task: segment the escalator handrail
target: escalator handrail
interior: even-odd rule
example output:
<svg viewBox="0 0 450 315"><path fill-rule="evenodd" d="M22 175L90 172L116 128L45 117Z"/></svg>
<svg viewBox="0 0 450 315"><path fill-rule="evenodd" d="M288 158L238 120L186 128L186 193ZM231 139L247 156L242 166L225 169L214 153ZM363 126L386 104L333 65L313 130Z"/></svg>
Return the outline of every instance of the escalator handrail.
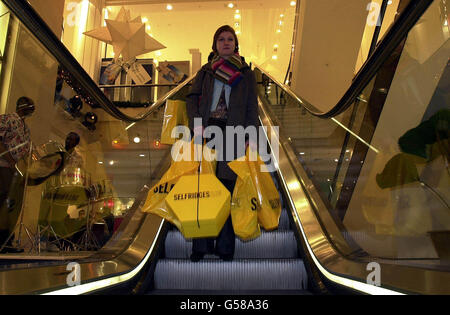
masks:
<svg viewBox="0 0 450 315"><path fill-rule="evenodd" d="M115 118L127 122L136 122L144 119L152 113L168 99L191 81L195 76L195 74L184 81L148 108L146 112L141 114L136 117L132 117L125 114L116 107L106 96L70 52L29 3L25 0L1 0L20 21L40 42L54 57L64 69L66 69L82 88L86 94L90 96L94 102Z"/></svg>
<svg viewBox="0 0 450 315"><path fill-rule="evenodd" d="M338 102L331 110L324 112L320 111L306 100L298 95L288 86L280 82L267 73L261 66L253 65L257 68L285 91L289 95L299 102L309 113L315 116L323 118L331 118L340 114L353 104L353 103L377 73L380 68L383 64L392 54L401 42L407 36L409 32L433 1L434 0L418 0L411 1L397 19L390 27L381 40L374 51L367 59L354 78L351 85Z"/></svg>

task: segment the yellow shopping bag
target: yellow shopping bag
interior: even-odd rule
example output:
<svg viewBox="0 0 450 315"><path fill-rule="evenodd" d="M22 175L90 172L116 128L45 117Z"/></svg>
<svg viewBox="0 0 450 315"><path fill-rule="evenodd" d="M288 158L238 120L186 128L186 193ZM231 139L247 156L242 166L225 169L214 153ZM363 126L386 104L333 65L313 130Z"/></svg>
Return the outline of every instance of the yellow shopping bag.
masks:
<svg viewBox="0 0 450 315"><path fill-rule="evenodd" d="M203 151L201 171L202 174L215 174L216 163L213 159L214 152L205 146L197 145L197 146L192 142L184 146L186 149L190 151L189 160L182 160L181 155L183 154L183 146L181 146L179 151L175 153L178 155L172 158L172 162L170 167L157 184L153 186L148 195L142 211L155 214L167 220L176 226L181 231L181 226L180 222L166 203L165 199L170 192L182 176L196 174L199 166L199 162L195 160L194 156L195 149ZM205 160L209 158L212 159L211 161Z"/></svg>
<svg viewBox="0 0 450 315"><path fill-rule="evenodd" d="M261 232L259 224L255 197L257 193L249 176L251 175L247 171L244 178L238 177L236 183L233 193L231 204L231 213L233 228L236 235L244 241L255 239L260 236Z"/></svg>
<svg viewBox="0 0 450 315"><path fill-rule="evenodd" d="M281 206L280 197L272 178L261 158L255 152L251 153L249 147L246 153L246 157L228 163L231 169L237 174L239 178L247 181L246 188L249 196L247 197L250 202L250 207L256 209L259 223L265 230L272 230L278 228L279 220L281 213ZM255 161L251 161L250 158L253 155L257 157Z"/></svg>
<svg viewBox="0 0 450 315"><path fill-rule="evenodd" d="M174 144L178 139L172 138L171 134L174 127L179 126L179 125L188 126L188 122L189 122L186 109L186 102L181 100L172 100L170 99L166 101L166 104L163 121L161 135L161 143L166 144Z"/></svg>
<svg viewBox="0 0 450 315"><path fill-rule="evenodd" d="M166 198L167 203L181 225L179 229L185 238L194 238L217 237L230 214L230 193L217 178L214 174L203 174L199 174L182 176L178 182Z"/></svg>
<svg viewBox="0 0 450 315"><path fill-rule="evenodd" d="M180 229L181 227L180 223L176 217L167 205L165 199L171 190L182 176L188 174L193 174L197 171L199 163L192 159L187 161L183 160L182 161L177 155L172 161L171 165L167 171L156 185L152 187L148 195L142 211L155 214L169 221ZM192 142L188 147L189 150L193 150ZM183 153L182 149L178 153L178 155L184 154Z"/></svg>

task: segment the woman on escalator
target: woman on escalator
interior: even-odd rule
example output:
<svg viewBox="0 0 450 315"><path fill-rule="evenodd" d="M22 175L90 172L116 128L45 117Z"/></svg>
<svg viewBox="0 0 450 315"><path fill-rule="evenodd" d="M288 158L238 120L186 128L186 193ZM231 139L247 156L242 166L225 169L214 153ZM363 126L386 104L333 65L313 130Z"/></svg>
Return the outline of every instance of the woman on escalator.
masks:
<svg viewBox="0 0 450 315"><path fill-rule="evenodd" d="M227 25L218 28L213 37L212 51L207 63L199 70L187 98L187 110L189 118L189 126L196 138L204 139L203 132L207 126L217 126L223 130L223 152L217 152L220 148L215 148L217 155L224 159L217 161L216 175L232 195L236 180L236 174L228 167L227 163L237 158L236 152L239 145L234 140L235 146L227 145L225 127L229 126L236 127L241 126L245 129L250 126L257 127L258 121L256 84L255 75L243 58L239 54L239 48L238 39L233 28ZM202 259L205 254L215 254L225 261L231 261L234 255L235 245L235 236L230 215L217 238L194 239L191 257L191 261L196 262ZM256 139L246 139L246 144L256 147ZM201 118L201 124L195 125L194 118ZM232 149L235 154L229 154Z"/></svg>

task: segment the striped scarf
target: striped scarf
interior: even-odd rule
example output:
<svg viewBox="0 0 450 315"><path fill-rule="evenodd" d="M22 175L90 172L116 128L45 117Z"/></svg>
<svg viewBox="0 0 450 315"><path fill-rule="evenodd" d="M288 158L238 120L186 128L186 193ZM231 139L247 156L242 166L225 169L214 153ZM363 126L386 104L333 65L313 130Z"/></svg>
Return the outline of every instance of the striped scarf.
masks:
<svg viewBox="0 0 450 315"><path fill-rule="evenodd" d="M232 87L236 86L240 82L243 77L242 73L240 71L242 68L242 63L241 58L238 53L236 53L227 59L223 58L218 55L214 55L213 59L211 61L211 66L216 78Z"/></svg>

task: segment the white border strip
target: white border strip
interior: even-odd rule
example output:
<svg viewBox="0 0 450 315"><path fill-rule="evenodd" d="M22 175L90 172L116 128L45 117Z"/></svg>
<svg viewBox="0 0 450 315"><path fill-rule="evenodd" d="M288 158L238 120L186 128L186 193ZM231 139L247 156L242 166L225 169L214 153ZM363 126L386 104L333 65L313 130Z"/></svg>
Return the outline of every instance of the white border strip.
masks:
<svg viewBox="0 0 450 315"><path fill-rule="evenodd" d="M125 274L97 281L95 281L75 286L54 291L42 294L43 295L78 295L87 293L96 290L104 288L127 281L135 276L143 267L147 262L153 250L164 223L166 221L162 219L160 226L152 244L145 257L137 267L131 271Z"/></svg>

